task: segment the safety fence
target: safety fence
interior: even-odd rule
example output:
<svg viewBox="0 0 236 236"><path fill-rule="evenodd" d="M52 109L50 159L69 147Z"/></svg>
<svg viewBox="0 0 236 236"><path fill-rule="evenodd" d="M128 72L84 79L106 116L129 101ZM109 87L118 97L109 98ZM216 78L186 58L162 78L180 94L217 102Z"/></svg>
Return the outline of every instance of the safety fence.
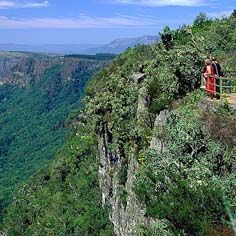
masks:
<svg viewBox="0 0 236 236"><path fill-rule="evenodd" d="M227 71L229 72L225 72L225 76L223 77L221 77L215 76L215 83L213 83L209 82L209 80L202 77L202 84L201 88L208 92L212 92L213 91L206 88L209 87L205 85L208 85L206 84L213 85L212 87L214 88L214 94L220 98L221 100L226 94L226 96L230 94L235 94L236 96L236 71Z"/></svg>

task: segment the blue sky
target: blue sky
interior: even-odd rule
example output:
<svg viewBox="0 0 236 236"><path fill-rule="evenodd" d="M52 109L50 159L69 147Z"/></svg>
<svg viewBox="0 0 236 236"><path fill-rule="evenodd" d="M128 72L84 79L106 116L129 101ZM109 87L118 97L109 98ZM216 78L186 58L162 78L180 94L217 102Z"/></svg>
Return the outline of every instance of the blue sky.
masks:
<svg viewBox="0 0 236 236"><path fill-rule="evenodd" d="M200 12L205 12L212 17L219 17L225 15L229 15L236 7L236 0L137 0L0 0L0 43L44 44L56 44L107 43L113 39L127 37L135 37L145 35L153 35L158 34L165 25L175 28L183 24L190 24Z"/></svg>

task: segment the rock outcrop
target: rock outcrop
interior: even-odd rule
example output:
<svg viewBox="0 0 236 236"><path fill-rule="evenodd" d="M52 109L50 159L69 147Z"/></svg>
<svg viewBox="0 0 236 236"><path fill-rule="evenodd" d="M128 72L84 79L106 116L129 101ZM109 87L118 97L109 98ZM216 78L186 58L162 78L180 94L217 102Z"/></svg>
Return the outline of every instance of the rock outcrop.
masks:
<svg viewBox="0 0 236 236"><path fill-rule="evenodd" d="M133 236L137 235L138 227L152 222L152 220L146 217L146 208L145 204L139 201L133 189L133 185L135 181L137 172L139 168L139 164L137 160L137 146L130 147L130 151L128 156L125 155L123 148L118 145L115 149L111 147L115 144L115 141L112 137L112 132L109 128L109 124L104 122L100 131L99 144L100 164L99 173L100 189L101 187L103 206L107 205L111 207L110 215L110 219L114 226L114 231L117 236ZM150 125L150 115L148 109L148 100L149 102L148 90L144 81L139 87L139 97L136 117L138 126L142 127ZM164 148L164 143L156 134L157 129L162 128L165 124L168 111L163 111L157 115L153 131L153 136L150 144L150 148L155 150L160 153ZM120 180L122 172L125 172L125 182L121 182Z"/></svg>
<svg viewBox="0 0 236 236"><path fill-rule="evenodd" d="M33 81L41 79L46 71L53 66L58 65L62 67L60 75L65 82L71 80L71 74L74 73L91 70L91 71L102 66L107 62L104 61L92 60L76 57L66 57L58 55L50 54L19 53L17 52L0 52L0 85L7 84L26 86Z"/></svg>

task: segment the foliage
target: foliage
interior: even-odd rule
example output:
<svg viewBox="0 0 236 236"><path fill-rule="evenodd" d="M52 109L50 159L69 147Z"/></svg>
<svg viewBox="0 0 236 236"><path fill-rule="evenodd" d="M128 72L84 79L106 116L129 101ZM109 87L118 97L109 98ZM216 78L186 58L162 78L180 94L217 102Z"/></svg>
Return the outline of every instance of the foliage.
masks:
<svg viewBox="0 0 236 236"><path fill-rule="evenodd" d="M195 19L193 23L195 27L200 27L198 28L204 27L210 23L213 22L207 17L206 13L202 12L195 18Z"/></svg>
<svg viewBox="0 0 236 236"><path fill-rule="evenodd" d="M172 30L167 27L162 32L162 41L150 46L140 45L116 57L108 67L100 71L88 85L83 113L77 114L71 114L73 121L68 123L73 125L78 124L82 132L73 131L76 137L72 138L72 143L68 143L64 152L47 171L47 174L40 174L33 179L27 187L23 188L9 210L5 222L6 229L10 232L23 232L29 235L35 230L42 235L61 231L67 234L89 235L98 233L105 234L103 230L110 233L110 225L107 219L107 213L101 208L97 180L98 161L95 157L97 153L95 146L98 137L105 133L109 151L119 153L118 174L119 190L121 202L126 207L127 196L126 185L128 177L127 170L131 156L135 156L139 162L134 189L139 199L146 204L146 216L150 221L150 225L139 226L140 235L208 235L211 231L219 234L219 228L227 232L232 232L228 223L235 214L236 207L235 202L236 191L235 172L235 148L224 138L214 137L211 132L213 127L207 124L199 113L198 103L204 94L199 92L203 62L206 57L212 55L221 57L223 68L235 69L236 56L235 52L236 46L236 20L234 16L227 18L212 20L202 14L196 20L192 26L184 26L176 30ZM161 153L154 149L150 149L151 134L157 114L164 109L170 109L172 103L177 101L181 104L176 109L171 111L166 123L158 133L158 139L165 142L165 148ZM134 73L143 73L145 77L144 81L139 83L132 79ZM45 185L38 184L39 188L32 182L40 183L46 181ZM228 129L227 134L232 142L232 136ZM18 222L19 227L13 226L11 222ZM232 123L225 121L227 125L233 126L234 118ZM206 118L214 120L209 113ZM101 214L105 216L104 221L100 219ZM17 217L19 208L22 215ZM53 94L47 93L49 97L53 98ZM60 78L55 79L60 85ZM58 214L58 221L53 217ZM227 210L224 204L227 199ZM217 128L221 125L213 123ZM117 164L118 160L110 160Z"/></svg>
<svg viewBox="0 0 236 236"><path fill-rule="evenodd" d="M83 59L96 60L110 60L114 59L116 55L115 54L105 53L98 53L95 55L89 55L73 54L67 55L64 57L77 58Z"/></svg>
<svg viewBox="0 0 236 236"><path fill-rule="evenodd" d="M161 38L162 42L164 45L166 50L169 50L173 48L174 44L174 31L170 30L170 29L167 25L163 30L163 32L161 34Z"/></svg>
<svg viewBox="0 0 236 236"><path fill-rule="evenodd" d="M52 159L60 146L64 143L66 132L65 121L70 110L80 106L80 100L84 95L84 88L87 82L95 71L89 68L85 70L72 72L71 80L67 82L62 78L61 72L63 69L63 65L55 65L46 70L42 77L38 80L32 80L31 84L25 87L5 84L0 86L0 165L1 169L0 174L0 223L5 206L11 202L13 192L21 182L27 180L30 176L49 163Z"/></svg>
<svg viewBox="0 0 236 236"><path fill-rule="evenodd" d="M203 123L208 130L208 131L212 138L216 139L232 148L236 146L236 139L235 141L236 133L236 119L235 114L230 114L229 110L227 108L228 112L227 114L225 110L223 114L222 115L222 110L218 111L214 113L204 112L202 112L201 117L201 119Z"/></svg>
<svg viewBox="0 0 236 236"><path fill-rule="evenodd" d="M210 139L200 122L197 108L199 99L199 95L191 94L185 98L181 107L171 113L166 125L165 140L167 140L165 151L159 155L153 150L147 150L145 159L137 177L135 188L137 195L147 204L147 215L160 219L168 219L175 228L176 233L180 233L182 229L188 235L206 235L212 224L225 224L225 220L228 220L224 203L224 198L227 197L231 206L234 205L235 185L235 181L230 186L228 183L233 177L232 163L235 162L235 152L229 152L226 158L226 153L223 145ZM227 194L228 191L233 191L232 195Z"/></svg>
<svg viewBox="0 0 236 236"><path fill-rule="evenodd" d="M166 220L159 220L154 224L150 224L143 226L142 226L138 229L137 236L155 236L159 235L164 236L173 236L175 235L171 229L170 223Z"/></svg>
<svg viewBox="0 0 236 236"><path fill-rule="evenodd" d="M9 207L7 216L4 220L5 230L8 235L108 235L113 235L113 230L108 220L108 211L101 206L101 195L99 193L99 185L97 176L98 168L98 161L96 157L96 136L86 128L80 127L76 135L69 139L62 150L59 152L57 157L50 167L46 168L32 178L29 184L25 184L21 189L10 207Z"/></svg>

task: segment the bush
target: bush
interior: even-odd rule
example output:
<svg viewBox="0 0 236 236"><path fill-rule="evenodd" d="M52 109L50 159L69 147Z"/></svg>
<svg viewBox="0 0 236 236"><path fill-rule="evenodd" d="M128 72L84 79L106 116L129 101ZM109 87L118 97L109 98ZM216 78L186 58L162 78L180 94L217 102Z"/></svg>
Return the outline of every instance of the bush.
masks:
<svg viewBox="0 0 236 236"><path fill-rule="evenodd" d="M188 96L182 101L182 105L174 111L170 113L165 126L165 132L166 146L164 151L160 154L150 148L141 154L142 158L141 167L137 175L134 189L140 200L145 202L147 207L147 215L153 218L168 220L174 226L173 231L176 235L184 233L188 235L207 235L207 233L214 224L225 225L225 221L229 220L226 211L224 203L224 198L229 199L232 205L234 197L230 191L235 194L234 186L236 181L230 182L233 179L232 162L235 158L233 151L226 153L225 146L220 145L209 138L208 133L201 124L199 119L197 106L201 96L196 93Z"/></svg>

